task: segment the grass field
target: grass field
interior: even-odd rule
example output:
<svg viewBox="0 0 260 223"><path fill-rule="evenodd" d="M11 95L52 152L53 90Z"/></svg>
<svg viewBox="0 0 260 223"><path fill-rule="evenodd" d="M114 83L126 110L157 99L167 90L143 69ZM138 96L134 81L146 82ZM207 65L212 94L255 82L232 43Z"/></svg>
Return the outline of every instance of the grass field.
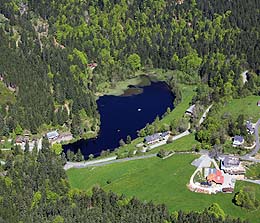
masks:
<svg viewBox="0 0 260 223"><path fill-rule="evenodd" d="M175 155L168 159L164 160L157 158L146 159L108 165L100 167L92 167L84 169L71 169L67 172L68 174L70 183L73 188L78 188L83 189L91 193L91 188L95 185L99 185L108 192L110 190L119 194L124 194L129 197L135 196L144 201L149 201L151 200L156 203L164 203L169 207L170 211L182 210L186 211L195 210L200 211L208 207L215 202L219 203L226 214L236 217L247 218L252 222L257 222L260 217L260 212L258 211L248 212L236 206L232 202L233 194L227 194L207 195L190 192L186 186L192 173L196 168L190 165L190 164L196 156L189 154L184 155ZM249 183L237 182L236 191L245 185ZM255 185L251 185L256 188L257 195L255 196L260 197L260 186Z"/></svg>
<svg viewBox="0 0 260 223"><path fill-rule="evenodd" d="M253 122L256 122L260 117L260 107L257 106L257 101L259 101L260 100L260 96L257 96L254 95L238 99L234 99L229 102L227 102L225 106L220 110L220 114L229 113L234 117L238 117L238 115L243 114L247 116L247 118L251 118Z"/></svg>
<svg viewBox="0 0 260 223"><path fill-rule="evenodd" d="M0 82L0 105L4 104L8 102L14 103L13 102L15 101L15 97L13 93L9 90L8 89L4 84L3 82Z"/></svg>
<svg viewBox="0 0 260 223"><path fill-rule="evenodd" d="M172 143L161 146L151 150L147 153L155 153L162 149L169 151L181 152L184 151L191 151L195 145L197 145L199 142L195 140L195 135L193 134L191 134L184 137L172 142Z"/></svg>
<svg viewBox="0 0 260 223"><path fill-rule="evenodd" d="M182 99L182 101L175 107L171 113L166 116L160 121L162 125L163 124L170 124L172 120L179 120L184 116L185 112L189 107L192 99L195 94L195 92L196 86L188 85L181 85Z"/></svg>

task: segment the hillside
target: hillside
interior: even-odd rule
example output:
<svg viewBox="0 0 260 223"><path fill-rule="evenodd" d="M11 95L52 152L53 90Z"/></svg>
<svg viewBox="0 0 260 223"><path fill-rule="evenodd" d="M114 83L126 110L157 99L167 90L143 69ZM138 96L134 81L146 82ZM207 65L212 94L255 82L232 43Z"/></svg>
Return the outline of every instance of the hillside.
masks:
<svg viewBox="0 0 260 223"><path fill-rule="evenodd" d="M62 1L0 0L0 51L0 73L3 77L4 82L16 89L17 100L4 117L5 123L11 133L17 125L34 133L38 133L40 125L47 124L51 126L64 125L71 129L74 136L80 136L90 130L96 130L99 118L94 94L106 88L115 86L118 81L127 79L141 73L145 73L154 68L170 69L176 71L168 80L174 79L178 82L195 83L201 80L205 84L210 86L213 90L209 96L214 100L221 98L236 97L258 92L259 86L258 76L259 68L259 1L255 0L249 2L245 0L239 1L187 0L182 2L161 0L155 2L150 0L146 1L77 1L66 0ZM249 70L247 86L242 85L241 71L245 68ZM82 126L79 115L83 113L84 118L90 120ZM8 117L12 117L12 123L8 122ZM2 107L7 107L5 102Z"/></svg>

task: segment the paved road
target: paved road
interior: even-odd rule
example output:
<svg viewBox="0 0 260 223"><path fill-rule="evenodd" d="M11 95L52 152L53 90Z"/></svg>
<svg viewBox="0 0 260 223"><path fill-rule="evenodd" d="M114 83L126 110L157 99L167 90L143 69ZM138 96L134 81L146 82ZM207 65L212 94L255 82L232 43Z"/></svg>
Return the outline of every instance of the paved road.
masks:
<svg viewBox="0 0 260 223"><path fill-rule="evenodd" d="M243 181L249 182L253 183L258 184L260 185L260 180L253 180L247 179L243 179Z"/></svg>
<svg viewBox="0 0 260 223"><path fill-rule="evenodd" d="M119 163L134 160L145 159L155 157L158 155L156 154L150 154L146 155L127 158L120 159L116 159L107 161L108 158L100 160L98 163L92 163L88 162L82 163L84 162L79 163L77 162L73 163L71 162L67 163L64 167L65 170L67 170L71 168L82 168L89 167L102 166L115 163Z"/></svg>
<svg viewBox="0 0 260 223"><path fill-rule="evenodd" d="M199 125L201 125L205 119L207 115L207 114L213 105L212 103L205 111L199 121Z"/></svg>
<svg viewBox="0 0 260 223"><path fill-rule="evenodd" d="M252 156L256 155L258 152L260 148L259 139L259 133L260 119L259 119L256 124L255 127L255 135L256 145L254 149L249 153L245 155L240 157L241 159L253 161L257 159L254 159ZM259 163L260 161L260 160L258 161Z"/></svg>
<svg viewBox="0 0 260 223"><path fill-rule="evenodd" d="M123 162L132 160L136 160L149 158L157 156L157 152L156 154L151 154L147 155L139 156L128 158L120 159L116 159L116 156L108 158L106 158L98 160L83 162L67 162L64 167L65 170L67 170L71 168L83 168L93 166L103 166L109 164ZM173 141L181 138L190 134L190 130L189 132L190 127L190 123L188 123L188 127L186 131L180 134L173 137L171 141ZM207 114L212 106L213 105L210 105L203 114L201 119L200 124L205 120ZM154 146L154 148L156 147L158 146ZM167 139L165 142L166 143Z"/></svg>

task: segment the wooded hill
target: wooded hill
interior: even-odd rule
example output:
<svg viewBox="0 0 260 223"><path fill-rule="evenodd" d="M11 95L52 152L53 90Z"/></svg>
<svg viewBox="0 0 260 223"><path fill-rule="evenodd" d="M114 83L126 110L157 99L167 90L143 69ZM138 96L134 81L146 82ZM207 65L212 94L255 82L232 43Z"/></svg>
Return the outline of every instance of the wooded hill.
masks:
<svg viewBox="0 0 260 223"><path fill-rule="evenodd" d="M101 90L100 85L107 82L113 87L118 81L132 77L137 70L142 69L160 68L178 71L178 82L197 83L200 79L203 85L208 85L211 89L206 91L208 100L228 100L233 97L241 97L252 93L259 94L260 51L259 0L228 1L220 0L190 0L178 1L172 0L120 1L94 0L90 1L72 0L53 1L15 0L0 0L0 73L6 85L15 88L17 99L15 103L7 103L1 106L0 127L0 135L6 135L20 126L24 129L28 129L35 133L42 124L59 125L66 123L71 128L74 135L80 135L90 129L94 130L99 118L95 101L94 93ZM83 130L80 126L79 113L83 113L92 121ZM250 71L247 76L248 81L244 86L240 75L242 71L247 69ZM99 65L93 70L87 65L94 62ZM200 93L195 100L203 100ZM69 105L69 113L65 105Z"/></svg>

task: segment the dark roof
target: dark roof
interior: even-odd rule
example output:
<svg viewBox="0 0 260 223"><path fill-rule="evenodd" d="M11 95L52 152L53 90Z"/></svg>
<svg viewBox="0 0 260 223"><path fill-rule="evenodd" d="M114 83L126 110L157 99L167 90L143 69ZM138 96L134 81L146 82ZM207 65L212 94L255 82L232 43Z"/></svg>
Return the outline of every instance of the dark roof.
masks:
<svg viewBox="0 0 260 223"><path fill-rule="evenodd" d="M242 136L237 135L234 137L234 141L237 141L241 143L245 140L244 139Z"/></svg>
<svg viewBox="0 0 260 223"><path fill-rule="evenodd" d="M251 122L247 121L246 126L247 129L251 132L255 131L254 130L253 126Z"/></svg>
<svg viewBox="0 0 260 223"><path fill-rule="evenodd" d="M238 157L225 157L223 161L223 164L225 167L238 166L240 162Z"/></svg>
<svg viewBox="0 0 260 223"><path fill-rule="evenodd" d="M156 134L150 135L145 137L145 141L147 142L151 142L155 140L158 140L160 138L160 134L158 133L154 133Z"/></svg>
<svg viewBox="0 0 260 223"><path fill-rule="evenodd" d="M233 192L235 190L233 188L229 187L225 188L222 188L222 192Z"/></svg>
<svg viewBox="0 0 260 223"><path fill-rule="evenodd" d="M169 135L170 132L168 130L167 132L163 132L161 135L161 137L165 137L165 136Z"/></svg>

